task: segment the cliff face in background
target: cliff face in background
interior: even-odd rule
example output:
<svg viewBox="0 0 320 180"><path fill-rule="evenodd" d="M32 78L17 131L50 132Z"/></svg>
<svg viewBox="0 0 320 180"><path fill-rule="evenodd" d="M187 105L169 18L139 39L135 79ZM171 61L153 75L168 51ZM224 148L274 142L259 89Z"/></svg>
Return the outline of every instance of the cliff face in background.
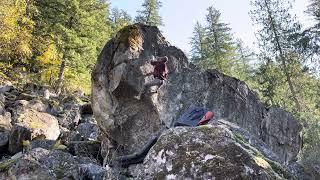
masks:
<svg viewBox="0 0 320 180"><path fill-rule="evenodd" d="M301 147L300 124L290 113L278 108L267 109L262 105L257 96L245 83L239 80L225 75L215 70L206 70L200 69L189 63L187 58L181 50L169 44L156 27L135 24L122 29L117 36L108 42L101 53L92 74L92 104L93 112L100 128L104 132L106 139L102 148L105 153L110 152L118 154L127 154L137 151L147 142L150 137L164 126L170 127L183 111L187 109L191 104L195 104L207 107L216 114L212 126L218 126L224 124L229 124L226 129L233 129L235 134L240 133L247 143L257 148L265 157L286 165L294 163ZM145 80L145 75L153 70L148 60L153 56L168 56L169 78L156 93L146 93L140 101L135 99ZM184 135L182 133L179 146L185 147L184 152L189 153L188 142L183 141ZM157 152L165 149L167 145L159 142L155 145ZM212 148L214 153L215 141L201 139ZM149 177L156 177L155 171L146 170L140 174L147 173ZM145 161L146 167L154 167L153 161ZM171 138L172 134L168 133L161 138ZM195 150L201 152L205 150L199 146ZM197 131L191 132L192 138L197 135ZM119 147L116 152L112 150L115 146ZM153 156L154 149L148 156L149 158ZM191 167L187 166L184 171L189 171ZM188 177L188 174L176 177ZM208 171L215 171L210 166ZM217 131L212 127L211 132ZM205 163L199 166L206 167ZM209 177L215 177L214 173ZM181 153L182 151L172 153Z"/></svg>

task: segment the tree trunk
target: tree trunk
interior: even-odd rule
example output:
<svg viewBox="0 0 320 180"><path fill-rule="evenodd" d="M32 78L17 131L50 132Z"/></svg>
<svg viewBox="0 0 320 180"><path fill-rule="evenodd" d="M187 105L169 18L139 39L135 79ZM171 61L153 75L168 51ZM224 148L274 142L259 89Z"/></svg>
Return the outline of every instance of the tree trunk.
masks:
<svg viewBox="0 0 320 180"><path fill-rule="evenodd" d="M282 65L282 69L286 77L287 82L295 104L296 109L300 112L302 109L297 97L297 92L296 94L295 88L290 75L288 71L288 67L287 65L285 56L283 52L282 47L280 43L279 35L275 26L273 17L272 17L270 8L269 8L268 4L265 0L265 4L267 8L268 14L270 21L271 28L275 38L275 44L276 48L279 52L279 54L281 61Z"/></svg>
<svg viewBox="0 0 320 180"><path fill-rule="evenodd" d="M61 63L59 72L58 77L58 78L56 89L56 93L59 95L60 94L62 89L64 76L65 66L65 60L66 59L62 58L62 62Z"/></svg>

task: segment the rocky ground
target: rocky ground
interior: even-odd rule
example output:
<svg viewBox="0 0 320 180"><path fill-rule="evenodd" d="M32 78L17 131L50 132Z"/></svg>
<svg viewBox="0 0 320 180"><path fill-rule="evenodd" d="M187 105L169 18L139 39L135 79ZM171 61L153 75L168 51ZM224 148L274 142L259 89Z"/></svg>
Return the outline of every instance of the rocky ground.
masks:
<svg viewBox="0 0 320 180"><path fill-rule="evenodd" d="M107 170L102 167L102 159L100 153L100 132L96 122L93 117L91 107L88 103L88 97L74 96L46 97L46 88L35 84L27 84L23 88L15 87L8 82L0 87L0 147L1 151L0 174L0 179L61 179L65 178L78 179L103 179Z"/></svg>
<svg viewBox="0 0 320 180"><path fill-rule="evenodd" d="M245 83L214 70L199 69L189 63L183 52L168 43L157 28L138 24L123 29L112 40L107 43L100 55L92 75L92 103L89 98L82 95L57 96L49 92L45 87L34 84L26 84L22 88L5 82L0 87L0 179L164 179L317 179L318 175L307 172L296 160L302 145L301 125L290 113L275 107L268 109L261 104L256 94L248 88ZM159 56L168 56L169 78L156 93L146 93L140 101L134 98L142 86L145 76L153 68L147 62L152 55ZM215 113L215 117L208 125L197 127L172 127L173 122L192 104L205 106ZM143 163L122 168L113 161L115 157L136 152L144 146L150 138L165 128L162 134L154 146L150 149Z"/></svg>

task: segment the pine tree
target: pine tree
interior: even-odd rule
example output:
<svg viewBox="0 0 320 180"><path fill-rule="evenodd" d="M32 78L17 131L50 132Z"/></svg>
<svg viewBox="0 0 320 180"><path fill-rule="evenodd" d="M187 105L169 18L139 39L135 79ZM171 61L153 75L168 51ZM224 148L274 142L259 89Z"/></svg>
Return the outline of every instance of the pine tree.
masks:
<svg viewBox="0 0 320 180"><path fill-rule="evenodd" d="M68 66L70 74L67 77L77 79L79 75L74 74L88 71L88 67L95 62L96 57L103 43L108 37L111 30L107 27L107 4L101 2L96 0L48 0L44 1L40 0L36 0L36 5L39 12L34 18L37 24L37 29L36 34L51 39L54 43L61 60L56 88L59 94L63 85L65 71Z"/></svg>
<svg viewBox="0 0 320 180"><path fill-rule="evenodd" d="M251 51L249 47L244 46L244 44L242 40L238 39L235 44L235 49L236 53L235 54L234 63L232 71L232 75L240 79L241 80L245 81L249 84L253 83L252 81L253 69L251 66L252 63L255 59L255 54Z"/></svg>
<svg viewBox="0 0 320 180"><path fill-rule="evenodd" d="M205 41L206 35L205 29L198 21L194 27L193 36L190 43L192 47L191 51L192 55L192 56L191 60L195 63L207 58L206 57L207 53L206 52L206 45Z"/></svg>
<svg viewBox="0 0 320 180"><path fill-rule="evenodd" d="M114 33L114 34L118 32L121 29L126 26L130 25L132 23L132 19L131 17L126 11L117 9L118 8L113 8L110 15L110 20L112 25L112 29Z"/></svg>
<svg viewBox="0 0 320 180"><path fill-rule="evenodd" d="M295 104L295 109L300 112L302 109L299 99L296 87L293 81L293 69L291 69L293 63L301 63L294 61L291 57L292 54L297 54L294 47L294 43L290 41L290 37L294 34L300 31L300 26L290 14L289 12L292 6L289 0L256 0L252 2L254 9L251 13L254 22L258 24L262 28L258 30L258 40L260 47L261 51L268 57L276 62L280 65L282 71L286 78L286 83L288 84L292 99Z"/></svg>
<svg viewBox="0 0 320 180"><path fill-rule="evenodd" d="M163 24L162 19L159 13L160 8L162 7L162 2L161 4L160 0L145 0L141 7L144 8L140 11L138 11L138 16L135 18L136 22L143 23L147 25L156 26L162 26Z"/></svg>
<svg viewBox="0 0 320 180"><path fill-rule="evenodd" d="M313 65L311 68L316 70L317 71L319 76L320 62L318 56L320 52L320 1L318 0L310 0L310 4L308 7L307 13L313 17L315 24L311 27L306 29L301 33L297 34L292 38L298 41L299 42L295 45L300 51L299 52L305 56L305 61L309 61Z"/></svg>
<svg viewBox="0 0 320 180"><path fill-rule="evenodd" d="M276 63L269 58L261 54L259 58L261 62L257 70L255 70L253 78L255 79L253 80L259 84L255 87L257 89L261 96L260 96L263 103L267 106L275 106L286 107L283 103L287 102L285 101L284 100L287 95L286 88L284 85L285 83L285 79L282 71Z"/></svg>
<svg viewBox="0 0 320 180"><path fill-rule="evenodd" d="M233 64L235 53L235 47L232 41L232 36L230 32L231 30L228 26L228 24L221 22L221 13L213 7L208 7L208 13L206 16L207 24L203 28L198 22L196 25L194 31L194 36L191 41L192 49L192 60L196 62L199 65L205 68L214 68L219 70L225 73L230 75Z"/></svg>

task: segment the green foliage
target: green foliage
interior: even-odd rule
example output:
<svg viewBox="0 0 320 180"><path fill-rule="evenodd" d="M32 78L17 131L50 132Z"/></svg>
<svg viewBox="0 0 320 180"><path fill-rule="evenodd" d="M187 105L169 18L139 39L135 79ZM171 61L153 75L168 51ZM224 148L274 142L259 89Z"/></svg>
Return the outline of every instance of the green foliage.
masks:
<svg viewBox="0 0 320 180"><path fill-rule="evenodd" d="M318 48L319 41L315 37L317 33L310 29L305 30L301 34L301 27L290 14L291 6L291 1L269 0L256 0L252 2L254 9L251 13L253 20L257 23L260 28L258 32L258 37L261 53L259 59L260 63L259 67L255 72L254 81L258 82L254 87L258 90L263 102L269 106L279 106L291 112L300 119L304 126L303 135L304 142L302 151L300 154L300 161L306 166L312 169L315 164L320 164L319 158L319 142L320 138L319 125L320 119L319 100L320 80L316 73L312 73L309 67L315 67L314 61L307 61L307 59L317 57ZM311 11L314 12L318 10L316 4L320 1L313 1ZM316 16L316 12L311 15Z"/></svg>
<svg viewBox="0 0 320 180"><path fill-rule="evenodd" d="M5 160L1 162L0 163L0 172L4 172L9 169L12 165L18 161L20 159L8 159L10 160Z"/></svg>
<svg viewBox="0 0 320 180"><path fill-rule="evenodd" d="M136 22L142 23L153 26L162 26L163 24L161 16L159 14L159 10L162 6L162 3L158 0L144 0L144 4L143 2L142 7L143 9L140 11L138 11L138 15L137 16L135 19Z"/></svg>
<svg viewBox="0 0 320 180"><path fill-rule="evenodd" d="M233 45L231 33L230 34L231 29L227 26L229 25L222 22L221 21L221 13L213 7L209 7L208 9L208 13L206 17L208 24L207 29L208 37L207 35L206 40L208 51L207 59L208 58L210 58L210 60L203 64L213 67L212 66L228 74L231 72L232 60L233 60L234 52L235 49Z"/></svg>
<svg viewBox="0 0 320 180"><path fill-rule="evenodd" d="M254 70L252 66L255 59L255 55L249 48L244 46L241 40L234 41L231 32L231 28L229 28L228 24L221 22L221 13L213 7L208 7L208 13L206 16L207 23L204 26L197 22L194 28L193 36L190 43L192 47L191 52L191 61L197 65L202 67L206 69L214 68L224 73L235 77L247 82L250 87L254 87L258 88L258 84L256 82L254 78Z"/></svg>
<svg viewBox="0 0 320 180"><path fill-rule="evenodd" d="M295 43L291 41L290 37L294 34L300 31L301 25L297 23L295 18L288 12L292 9L292 5L290 0L252 0L253 9L250 13L253 21L255 25L259 28L257 32L257 36L260 48L264 55L271 58L276 61L282 63L282 61L289 61L290 59L286 57L280 57L285 56L289 52L295 52L294 44Z"/></svg>
<svg viewBox="0 0 320 180"><path fill-rule="evenodd" d="M261 100L268 106L281 106L282 102L286 102L287 89L285 85L285 79L283 74L280 68L274 62L266 60L266 62L261 64L255 73L254 79L257 83L258 81L258 86L256 88L260 94L261 96Z"/></svg>
<svg viewBox="0 0 320 180"><path fill-rule="evenodd" d="M261 54L265 57L269 59L269 61L274 61L281 69L281 70L285 76L286 83L288 84L291 99L290 100L294 102L296 111L302 111L301 100L298 94L294 80L294 76L293 72L296 72L295 66L301 66L301 58L295 47L294 48L295 42L290 38L295 34L300 31L301 27L291 15L289 12L292 7L291 1L287 0L253 0L252 3L254 9L251 12L252 18L259 28L258 32L258 40L260 48Z"/></svg>
<svg viewBox="0 0 320 180"><path fill-rule="evenodd" d="M2 0L0 3L0 60L4 61L17 62L21 63L23 61L31 57L32 53L32 39L33 41L32 32L34 27L34 23L30 17L31 5L27 4L26 0Z"/></svg>
<svg viewBox="0 0 320 180"><path fill-rule="evenodd" d="M246 82L247 82L248 85L252 87L255 83L253 80L253 75L254 71L252 65L253 67L253 63L255 60L255 55L250 49L250 48L244 46L242 41L238 39L236 42L235 47L235 56L233 62L232 70L231 74L235 77Z"/></svg>
<svg viewBox="0 0 320 180"><path fill-rule="evenodd" d="M65 73L65 81L68 83L67 86L71 84L75 85L76 83L69 83L72 82L82 81L83 85L90 86L90 81L81 79L80 80L78 74L86 74L89 76L90 69L93 65L100 50L103 46L103 43L110 37L111 29L107 23L107 5L98 1L94 0L85 1L81 0L71 0L63 1L55 0L43 1L37 0L36 5L38 8L38 14L34 17L37 27L36 34L48 39L54 43L54 47L49 47L39 59L43 56L46 62L52 60L50 65L46 64L42 64L39 60L40 65L45 65L46 68L41 72L45 72L45 79L50 81L52 84L52 76L60 81ZM64 66L58 66L64 62L65 62ZM85 87L75 86L79 88L84 88ZM87 91L90 88L86 87Z"/></svg>
<svg viewBox="0 0 320 180"><path fill-rule="evenodd" d="M61 83L67 91L81 90L89 94L91 84L90 79L91 71L99 53L105 42L119 30L128 25L132 22L131 17L123 10L112 10L111 15L109 12L109 5L106 1L94 0L34 0L30 1L20 0L4 0L0 2L0 41L1 81L15 78L20 73L24 79L42 84L47 84L53 87Z"/></svg>
<svg viewBox="0 0 320 180"><path fill-rule="evenodd" d="M59 150L66 150L67 148L67 146L63 145L61 142L61 140L57 140L53 147L54 149Z"/></svg>
<svg viewBox="0 0 320 180"><path fill-rule="evenodd" d="M132 24L132 19L128 13L126 11L117 9L118 8L113 8L110 15L110 20L112 25L112 29L115 35L118 31L128 25Z"/></svg>
<svg viewBox="0 0 320 180"><path fill-rule="evenodd" d="M300 159L303 164L310 169L312 169L314 165L319 165L320 163L319 155L320 155L319 151L320 147L320 116L319 109L317 115L313 113L304 113L300 116L307 121L304 123L307 124L308 128L304 129L304 139L302 152L300 154Z"/></svg>
<svg viewBox="0 0 320 180"><path fill-rule="evenodd" d="M206 30L198 21L194 27L193 36L190 43L192 47L191 51L192 55L192 62L196 63L201 61L201 60L205 59L207 53L206 52L207 50L206 45L207 45L205 40L206 36Z"/></svg>
<svg viewBox="0 0 320 180"><path fill-rule="evenodd" d="M310 16L311 15L314 21L314 25L306 29L301 33L298 33L290 37L296 41L297 41L296 46L296 47L299 51L300 54L304 55L304 61L308 62L311 66L308 67L312 69L319 75L320 65L319 55L320 51L320 29L319 31L320 23L320 1L318 0L309 0L310 2L307 12Z"/></svg>
<svg viewBox="0 0 320 180"><path fill-rule="evenodd" d="M206 26L202 26L198 21L194 29L194 35L191 41L192 49L192 61L198 65L205 68L214 68L219 70L227 74L231 75L232 69L234 62L235 51L236 47L234 45L232 37L230 32L231 30L228 26L228 24L221 22L221 13L212 6L208 8L208 13L206 16L207 23Z"/></svg>

